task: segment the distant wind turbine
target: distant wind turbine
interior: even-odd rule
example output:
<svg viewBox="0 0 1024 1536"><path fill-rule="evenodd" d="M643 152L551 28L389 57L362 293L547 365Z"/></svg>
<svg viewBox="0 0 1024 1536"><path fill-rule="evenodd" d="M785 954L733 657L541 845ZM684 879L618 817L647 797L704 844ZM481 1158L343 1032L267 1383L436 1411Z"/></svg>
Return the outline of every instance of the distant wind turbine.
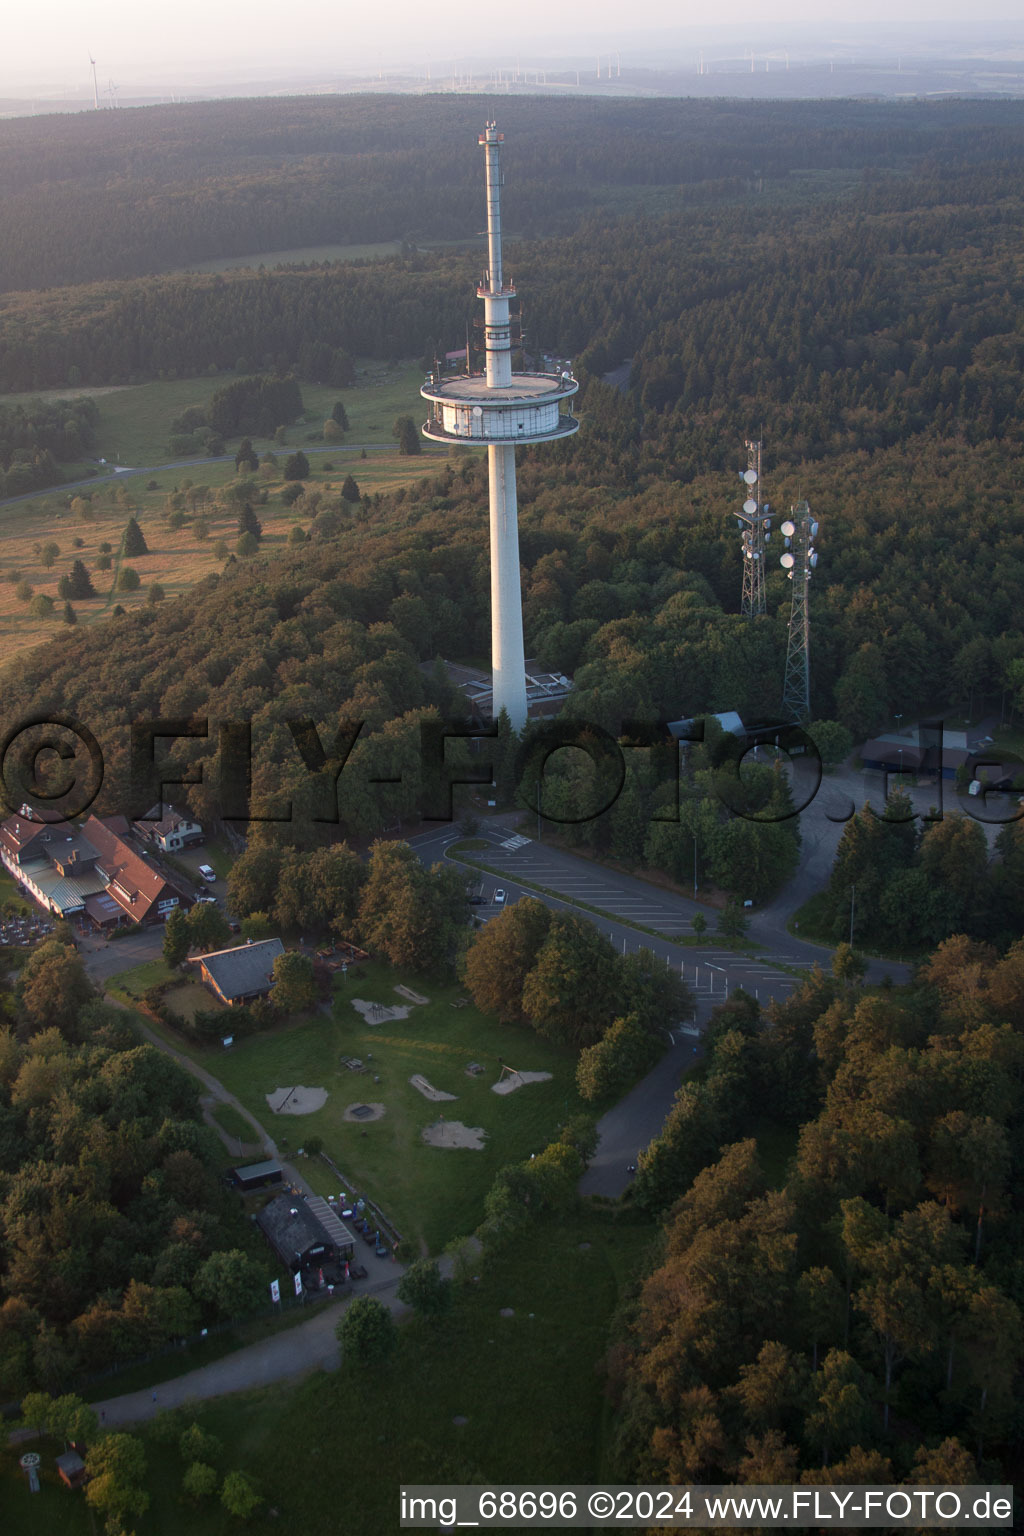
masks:
<svg viewBox="0 0 1024 1536"><path fill-rule="evenodd" d="M92 70L94 85L94 109L99 110L97 77L96 72L96 62L90 54L89 57Z"/></svg>

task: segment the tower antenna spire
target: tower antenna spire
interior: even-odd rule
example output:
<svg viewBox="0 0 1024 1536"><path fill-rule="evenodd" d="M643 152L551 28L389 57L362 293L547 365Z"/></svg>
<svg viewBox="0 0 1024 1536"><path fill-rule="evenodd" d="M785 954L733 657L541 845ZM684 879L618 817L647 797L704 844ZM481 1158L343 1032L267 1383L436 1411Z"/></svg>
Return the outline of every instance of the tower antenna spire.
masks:
<svg viewBox="0 0 1024 1536"><path fill-rule="evenodd" d="M510 305L516 290L504 276L502 264L500 198L501 185L500 152L504 137L493 121L487 123L478 143L484 148L487 209L488 266L476 291L484 306L485 368L484 376L429 377L420 392L430 405L430 416L421 431L429 440L444 443L473 441L486 444L488 452L492 636L492 712L495 719L504 708L515 731L521 731L528 719L519 560L515 448L520 443L540 444L570 436L578 430L578 421L560 408L579 388L571 373L512 373Z"/></svg>

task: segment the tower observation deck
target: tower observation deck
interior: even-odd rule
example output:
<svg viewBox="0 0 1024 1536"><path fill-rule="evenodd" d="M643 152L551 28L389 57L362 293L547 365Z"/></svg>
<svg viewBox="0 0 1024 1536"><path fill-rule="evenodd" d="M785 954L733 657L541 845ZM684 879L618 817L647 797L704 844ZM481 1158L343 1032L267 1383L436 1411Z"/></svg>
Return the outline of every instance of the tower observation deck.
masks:
<svg viewBox="0 0 1024 1536"><path fill-rule="evenodd" d="M515 730L521 730L527 718L527 708L518 541L515 446L521 443L542 443L567 437L578 431L578 421L562 409L562 404L578 391L577 381L568 373L512 373L510 302L516 291L502 272L500 205L500 147L504 138L490 122L478 141L485 148L489 266L476 293L484 301L485 374L444 379L431 375L420 392L430 405L430 414L421 431L431 442L487 444L489 473L493 702L494 717L504 707Z"/></svg>

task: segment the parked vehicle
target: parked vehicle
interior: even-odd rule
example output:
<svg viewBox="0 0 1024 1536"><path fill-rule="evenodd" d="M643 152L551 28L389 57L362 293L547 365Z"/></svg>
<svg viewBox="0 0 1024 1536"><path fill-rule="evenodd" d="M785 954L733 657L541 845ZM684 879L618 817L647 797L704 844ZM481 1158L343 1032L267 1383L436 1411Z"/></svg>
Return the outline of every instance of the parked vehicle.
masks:
<svg viewBox="0 0 1024 1536"><path fill-rule="evenodd" d="M493 898L493 904L496 906L503 906L506 900L506 891L500 888L495 890Z"/></svg>
<svg viewBox="0 0 1024 1536"><path fill-rule="evenodd" d="M201 864L198 868L198 873L203 879L209 883L214 883L217 877L215 871L207 864Z"/></svg>

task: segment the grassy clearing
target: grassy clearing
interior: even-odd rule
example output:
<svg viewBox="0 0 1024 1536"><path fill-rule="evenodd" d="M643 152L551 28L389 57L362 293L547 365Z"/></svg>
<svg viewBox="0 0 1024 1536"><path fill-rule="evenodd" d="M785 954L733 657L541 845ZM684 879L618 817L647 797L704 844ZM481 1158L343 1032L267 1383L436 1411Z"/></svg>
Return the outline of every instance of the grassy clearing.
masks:
<svg viewBox="0 0 1024 1536"><path fill-rule="evenodd" d="M162 1037L214 1073L266 1129L285 1155L293 1155L310 1133L322 1137L325 1150L353 1184L379 1202L415 1250L422 1244L436 1253L452 1238L472 1231L482 1218L484 1198L499 1168L543 1149L563 1121L582 1107L575 1089L575 1053L522 1030L504 1027L471 1005L452 1008L462 989L406 977L381 964L371 964L360 978L339 979L332 1017L322 1013L237 1042L230 1052L198 1046L155 1024ZM299 1117L272 1114L265 1098L279 1086L326 1087L329 1097L321 1110ZM412 1005L409 1017L369 1026L351 1005L351 997L394 1006L405 1002L393 989L404 980L432 1000L426 1006ZM441 1117L487 1131L483 1150L426 1146L420 1134ZM160 960L120 975L110 989L130 1004L139 1000L148 987L172 974ZM551 1071L551 1081L527 1084L511 1095L495 1095L489 1086L500 1078L501 1059L522 1071ZM325 1195L337 1191L337 1182L324 1163L310 1158L301 1167L312 1188ZM368 1124L344 1120L346 1107L363 1102L386 1104L385 1116ZM456 1095L454 1102L426 1099L408 1080L420 1073L436 1088ZM344 1057L359 1057L369 1066L366 1073L353 1073L341 1065ZM466 1066L475 1060L486 1068L479 1076L466 1075Z"/></svg>
<svg viewBox="0 0 1024 1536"><path fill-rule="evenodd" d="M350 262L379 259L399 255L402 249L402 240L394 240L361 244L327 244L242 255L235 257L218 257L177 271L213 273L242 268L254 269L331 262ZM462 240L447 241L423 241L419 247L425 250L436 249L457 249L480 245L478 241Z"/></svg>
<svg viewBox="0 0 1024 1536"><path fill-rule="evenodd" d="M367 244L330 244L288 249L230 257L214 258L179 270L202 273L214 273L243 268L272 268L277 266L369 260L397 255L401 253L401 240L393 240Z"/></svg>
<svg viewBox="0 0 1024 1536"><path fill-rule="evenodd" d="M482 1217L483 1199L499 1168L541 1150L564 1119L578 1108L574 1054L524 1032L502 1027L470 1004L457 1009L450 1006L461 990L402 977L383 965L371 965L363 978L341 982L332 1019L322 1015L283 1031L242 1041L217 1067L219 1077L271 1133L283 1150L299 1147L311 1132L322 1137L327 1151L349 1179L380 1203L415 1249L421 1242L435 1253L451 1238L473 1230ZM329 1090L323 1109L293 1121L269 1113L265 1096L277 1087L297 1084ZM350 1004L353 996L390 1005L403 1002L393 988L405 978L431 1000L428 1006L413 1005L409 1017L369 1026ZM421 1132L441 1117L487 1131L483 1150L431 1147L421 1141ZM550 1082L529 1084L510 1095L496 1095L489 1086L500 1077L501 1058L524 1071L551 1071ZM385 1103L386 1115L368 1124L344 1120L345 1108L360 1102ZM322 1163L311 1161L302 1170L320 1193L332 1193L336 1181ZM457 1095L454 1101L435 1102L424 1097L408 1080L418 1072L438 1089ZM362 1074L349 1072L340 1062L347 1056L361 1057L370 1070ZM476 1060L486 1068L477 1078L466 1074L466 1066Z"/></svg>
<svg viewBox="0 0 1024 1536"><path fill-rule="evenodd" d="M55 390L2 396L5 404L25 403L34 399L55 400L90 395L99 405L96 456L113 465L150 467L170 461L168 446L172 420L190 406L206 407L213 394L237 375L227 373L92 390ZM350 424L348 443L390 443L395 415L411 413L419 421L422 404L418 393L424 377L418 365L409 361L393 365L364 359L358 361L356 385L343 389L300 381L306 418L288 427L287 450L310 444L309 433L315 433L317 446L323 446L322 424L338 398L344 401ZM270 439L252 439L260 452L276 446Z"/></svg>

